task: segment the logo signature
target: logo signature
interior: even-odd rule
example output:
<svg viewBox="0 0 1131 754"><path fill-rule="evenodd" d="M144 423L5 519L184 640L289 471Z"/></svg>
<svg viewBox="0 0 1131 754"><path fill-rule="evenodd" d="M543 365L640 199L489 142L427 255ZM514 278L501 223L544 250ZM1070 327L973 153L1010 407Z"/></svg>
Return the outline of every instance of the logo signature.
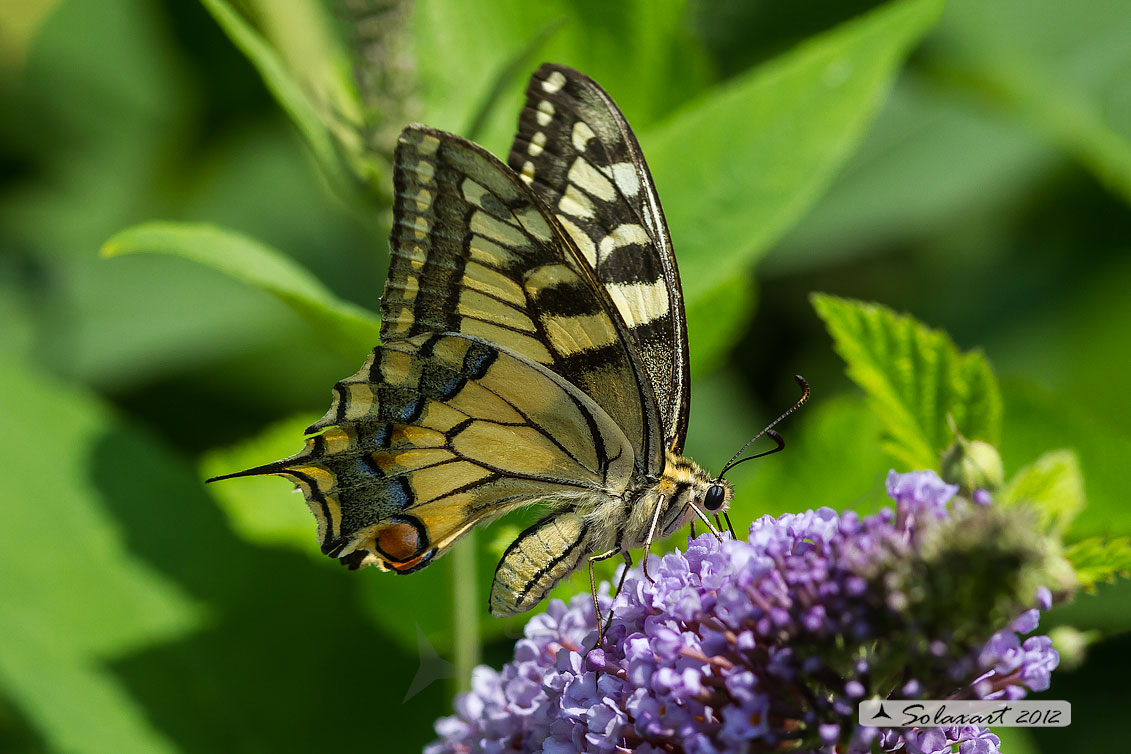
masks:
<svg viewBox="0 0 1131 754"><path fill-rule="evenodd" d="M943 727L959 725L1014 727L1065 727L1071 723L1071 704L1062 700L988 700L966 701L944 700L868 700L860 703L857 717L861 725L890 728L911 727Z"/></svg>

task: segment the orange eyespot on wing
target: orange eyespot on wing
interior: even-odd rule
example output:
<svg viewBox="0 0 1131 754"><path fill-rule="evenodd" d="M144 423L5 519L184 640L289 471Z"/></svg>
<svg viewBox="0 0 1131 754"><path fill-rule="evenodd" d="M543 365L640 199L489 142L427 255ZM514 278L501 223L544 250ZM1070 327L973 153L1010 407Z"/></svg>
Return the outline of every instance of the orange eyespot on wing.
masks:
<svg viewBox="0 0 1131 754"><path fill-rule="evenodd" d="M405 522L399 522L380 527L375 537L375 545L379 553L385 556L392 562L407 562L419 555L426 545L427 541L418 525Z"/></svg>
<svg viewBox="0 0 1131 754"><path fill-rule="evenodd" d="M352 569L372 564L381 570L407 574L418 570L429 564L439 549L434 547L425 524L415 516L401 515L365 528L357 532L348 546L336 548L333 554Z"/></svg>

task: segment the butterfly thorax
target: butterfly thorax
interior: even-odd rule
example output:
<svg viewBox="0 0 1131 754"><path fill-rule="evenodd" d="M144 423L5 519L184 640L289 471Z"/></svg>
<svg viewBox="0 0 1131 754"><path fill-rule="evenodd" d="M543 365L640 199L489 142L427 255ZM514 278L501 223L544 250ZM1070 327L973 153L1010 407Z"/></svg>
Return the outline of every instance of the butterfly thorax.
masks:
<svg viewBox="0 0 1131 754"><path fill-rule="evenodd" d="M592 527L593 535L588 548L590 552L602 552L615 547L626 551L644 546L647 541L657 541L671 535L697 517L693 505L705 511L704 500L708 490L715 485L721 486L725 493L722 505L708 512L717 513L726 509L732 494L728 483L714 478L690 459L667 450L664 469L658 480L642 479L620 496L596 502L584 516L596 525Z"/></svg>

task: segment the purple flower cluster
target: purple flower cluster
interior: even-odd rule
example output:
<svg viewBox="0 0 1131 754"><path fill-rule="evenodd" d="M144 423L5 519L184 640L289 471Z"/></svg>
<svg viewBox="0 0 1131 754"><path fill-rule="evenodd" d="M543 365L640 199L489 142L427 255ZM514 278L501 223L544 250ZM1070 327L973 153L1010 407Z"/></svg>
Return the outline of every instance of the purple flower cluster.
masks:
<svg viewBox="0 0 1131 754"><path fill-rule="evenodd" d="M673 552L649 564L655 584L632 570L614 601L602 586L602 609L615 611L604 641L596 649L596 622L589 594L550 603L546 612L531 619L511 661L499 673L483 666L473 671L472 690L456 699L456 714L436 722L439 738L425 754L465 752L620 752L665 753L758 752L776 750L866 752L875 746L888 751L949 752L957 743L960 754L995 754L999 741L989 730L973 727L880 730L857 725L857 702L872 698L1019 698L1029 691L1045 689L1059 657L1045 636L1020 637L1036 628L1037 612L1016 595L1021 582L998 574L999 587L988 586L979 562L1025 567L1025 550L1001 550L999 530L976 520L993 508L966 504L961 515L947 510L956 490L930 472L889 475L887 488L897 507L866 518L827 509L754 521L746 541L700 536L683 553ZM1036 602L1046 610L1052 597L1043 589ZM1010 619L991 626L992 616L1006 614Z"/></svg>

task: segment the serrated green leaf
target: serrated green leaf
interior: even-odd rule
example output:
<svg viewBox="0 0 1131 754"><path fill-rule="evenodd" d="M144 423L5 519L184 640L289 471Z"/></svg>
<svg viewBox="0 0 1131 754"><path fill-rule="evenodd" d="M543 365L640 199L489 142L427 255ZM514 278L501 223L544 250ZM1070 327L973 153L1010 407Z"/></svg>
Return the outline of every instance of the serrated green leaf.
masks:
<svg viewBox="0 0 1131 754"><path fill-rule="evenodd" d="M1089 589L1101 582L1111 582L1118 576L1131 576L1131 538L1125 537L1110 539L1099 537L1093 537L1073 544L1066 549L1065 556L1074 568L1077 578L1082 586Z"/></svg>
<svg viewBox="0 0 1131 754"><path fill-rule="evenodd" d="M814 293L812 303L833 338L836 350L846 362L848 375L864 390L874 411L881 417L886 434L885 449L908 469L937 469L941 453L952 440L946 417L953 416L959 431L966 437L996 444L1000 433L1001 399L997 383L985 356L976 350L961 354L946 333L928 328L910 317L878 305Z"/></svg>
<svg viewBox="0 0 1131 754"><path fill-rule="evenodd" d="M136 557L112 511L115 503L99 483L99 460L108 442L131 432L91 396L9 360L0 360L0 452L10 470L5 487L8 503L0 507L0 641L0 684L56 750L74 752L172 752L176 750L153 724L142 705L108 666L110 660L154 644L176 640L196 631L203 622L203 610L177 584ZM145 469L167 482L160 469Z"/></svg>
<svg viewBox="0 0 1131 754"><path fill-rule="evenodd" d="M1084 484L1079 462L1075 452L1068 450L1058 450L1044 454L1034 463L1018 471L995 497L995 502L1004 505L1026 504L1034 508L1040 516L1040 524L1045 530L1062 534L1085 506Z"/></svg>
<svg viewBox="0 0 1131 754"><path fill-rule="evenodd" d="M741 267L757 259L814 202L860 139L866 124L871 120L909 49L938 18L943 4L934 0L900 0L882 6L712 90L658 126L641 132L641 143L651 165L678 251L686 301L693 305Z"/></svg>
<svg viewBox="0 0 1131 754"><path fill-rule="evenodd" d="M339 300L314 277L277 250L237 233L206 224L149 222L121 231L104 243L102 253L106 258L135 253L156 253L182 257L210 267L273 295L307 320L316 331L344 354L359 359L379 341L380 322L375 315L351 303Z"/></svg>

